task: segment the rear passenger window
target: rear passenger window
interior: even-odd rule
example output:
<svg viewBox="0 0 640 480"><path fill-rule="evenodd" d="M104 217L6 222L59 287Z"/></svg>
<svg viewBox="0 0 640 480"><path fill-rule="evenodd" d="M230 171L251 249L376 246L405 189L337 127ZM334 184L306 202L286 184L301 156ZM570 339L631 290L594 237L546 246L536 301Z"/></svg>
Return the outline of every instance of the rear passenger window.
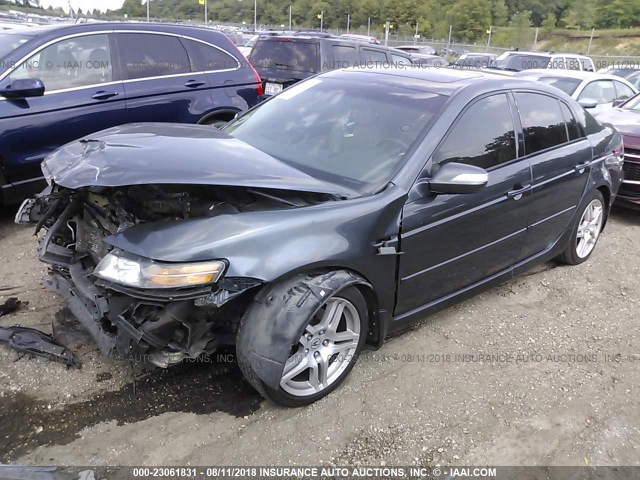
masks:
<svg viewBox="0 0 640 480"><path fill-rule="evenodd" d="M581 70L582 66L578 58L572 57L566 57L566 68L570 70L577 70L577 71Z"/></svg>
<svg viewBox="0 0 640 480"><path fill-rule="evenodd" d="M183 42L187 49L191 64L191 69L198 72L205 71L227 70L238 68L238 61L229 54L215 47L199 42L183 38Z"/></svg>
<svg viewBox="0 0 640 480"><path fill-rule="evenodd" d="M118 46L123 65L125 78L132 79L170 75L174 74L187 73L191 71L190 63L185 49L177 37L155 34L123 33L118 35Z"/></svg>
<svg viewBox="0 0 640 480"><path fill-rule="evenodd" d="M334 69L351 67L358 62L357 48L353 47L341 45L333 45L332 48L334 64L328 69Z"/></svg>
<svg viewBox="0 0 640 480"><path fill-rule="evenodd" d="M578 139L582 137L581 131L577 121L575 117L567 105L562 102L560 102L562 113L567 126L568 133L570 141Z"/></svg>
<svg viewBox="0 0 640 480"><path fill-rule="evenodd" d="M374 50L367 48L362 48L361 51L362 61L366 63L370 62L374 63L373 67L377 67L382 66L382 64L388 61L387 57L385 52Z"/></svg>
<svg viewBox="0 0 640 480"><path fill-rule="evenodd" d="M515 96L521 118L525 136L525 149L527 155L553 147L567 142L568 138L565 123L560 107L559 101L555 98L544 95L529 93L516 93Z"/></svg>
<svg viewBox="0 0 640 480"><path fill-rule="evenodd" d="M463 113L438 149L433 158L433 164L432 175L441 165L451 162L463 163L487 169L512 160L516 158L516 146L513 119L507 98L503 93L484 98L477 101Z"/></svg>

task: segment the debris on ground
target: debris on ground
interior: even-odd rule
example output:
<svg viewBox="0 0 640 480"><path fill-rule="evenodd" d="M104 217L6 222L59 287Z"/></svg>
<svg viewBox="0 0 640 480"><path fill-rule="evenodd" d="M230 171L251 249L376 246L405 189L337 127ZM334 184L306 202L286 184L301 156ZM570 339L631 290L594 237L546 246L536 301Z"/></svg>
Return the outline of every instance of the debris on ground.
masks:
<svg viewBox="0 0 640 480"><path fill-rule="evenodd" d="M13 312L19 308L22 303L19 299L15 297L11 297L4 302L0 307L0 316L6 315Z"/></svg>
<svg viewBox="0 0 640 480"><path fill-rule="evenodd" d="M42 357L65 364L70 368L81 368L81 362L75 353L64 346L56 342L53 337L35 329L17 326L11 327L0 327L0 345L4 344L20 353Z"/></svg>

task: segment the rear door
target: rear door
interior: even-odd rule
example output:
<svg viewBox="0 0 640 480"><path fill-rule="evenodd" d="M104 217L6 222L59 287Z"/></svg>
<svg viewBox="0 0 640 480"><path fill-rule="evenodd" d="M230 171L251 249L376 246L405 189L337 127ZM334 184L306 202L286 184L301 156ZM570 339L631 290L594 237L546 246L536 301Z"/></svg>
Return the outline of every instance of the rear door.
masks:
<svg viewBox="0 0 640 480"><path fill-rule="evenodd" d="M37 182L30 189L31 179L42 176L40 164L44 157L63 144L94 132L127 122L123 84L117 80L112 61L113 44L109 33L97 33L71 36L39 48L0 82L0 86L7 87L14 79L40 78L45 86L45 96L14 100L0 99L0 131L2 135L2 151L8 180L17 186L26 194L38 189L41 184Z"/></svg>
<svg viewBox="0 0 640 480"><path fill-rule="evenodd" d="M210 81L203 71L192 72L190 60L186 49L177 35L146 32L115 33L120 60L120 68L123 73L128 117L129 122L168 122L197 123L205 113L211 110L213 106Z"/></svg>
<svg viewBox="0 0 640 480"><path fill-rule="evenodd" d="M320 72L324 68L320 60L320 49L317 39L309 39L285 37L260 38L251 52L249 59L258 72L263 82L264 94L268 96L279 93L283 89L297 82Z"/></svg>
<svg viewBox="0 0 640 480"><path fill-rule="evenodd" d="M515 98L524 133L524 150L532 170L531 203L527 237L521 255L523 259L550 249L568 227L583 194L589 175L592 152L591 145L582 131L568 105L554 97L540 93L526 92L515 92Z"/></svg>

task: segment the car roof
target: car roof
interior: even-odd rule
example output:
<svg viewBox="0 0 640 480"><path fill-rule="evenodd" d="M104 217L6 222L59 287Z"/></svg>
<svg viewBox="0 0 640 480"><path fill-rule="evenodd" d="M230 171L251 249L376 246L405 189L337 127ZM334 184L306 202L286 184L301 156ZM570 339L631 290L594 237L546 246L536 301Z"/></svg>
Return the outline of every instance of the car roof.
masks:
<svg viewBox="0 0 640 480"><path fill-rule="evenodd" d="M444 68L355 68L334 70L320 75L324 77L342 79L357 75L369 76L371 81L375 77L382 82L403 87L412 88L449 96L460 90L468 88L476 88L480 91L492 88L501 89L522 87L529 88L558 95L558 89L542 83L523 78L508 77L486 71Z"/></svg>
<svg viewBox="0 0 640 480"><path fill-rule="evenodd" d="M619 80L622 78L617 76L593 72L574 70L552 69L532 69L528 70L524 70L515 74L516 77L547 77L568 78L582 81L585 80L604 79L613 80Z"/></svg>
<svg viewBox="0 0 640 480"><path fill-rule="evenodd" d="M502 53L502 55L506 54L519 55L517 54L524 55L536 55L553 57L556 56L569 56L581 58L590 59L590 57L583 55L572 53L551 52L545 51L536 51L516 50L507 51Z"/></svg>
<svg viewBox="0 0 640 480"><path fill-rule="evenodd" d="M74 33L80 33L84 31L123 30L135 30L169 32L171 33L192 32L195 30L221 35L225 34L219 30L213 29L202 26L167 23L125 22L98 22L78 23L66 23L8 30L2 33L12 34L17 33L34 36L38 36L55 32Z"/></svg>

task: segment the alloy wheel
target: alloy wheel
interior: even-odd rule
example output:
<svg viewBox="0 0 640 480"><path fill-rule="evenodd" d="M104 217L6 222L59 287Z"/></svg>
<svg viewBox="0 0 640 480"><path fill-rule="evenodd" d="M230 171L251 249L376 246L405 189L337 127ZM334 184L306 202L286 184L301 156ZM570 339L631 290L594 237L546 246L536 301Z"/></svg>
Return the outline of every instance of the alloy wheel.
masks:
<svg viewBox="0 0 640 480"><path fill-rule="evenodd" d="M357 309L350 301L339 297L334 297L327 300L308 324L297 344L293 346L291 354L285 364L280 383L281 388L291 395L299 397L311 395L321 392L337 380L347 368L356 353L361 333L361 320Z"/></svg>
<svg viewBox="0 0 640 480"><path fill-rule="evenodd" d="M598 199L594 199L588 204L583 213L579 223L576 238L576 253L579 258L585 258L591 253L597 241L602 227L603 217L603 203Z"/></svg>

